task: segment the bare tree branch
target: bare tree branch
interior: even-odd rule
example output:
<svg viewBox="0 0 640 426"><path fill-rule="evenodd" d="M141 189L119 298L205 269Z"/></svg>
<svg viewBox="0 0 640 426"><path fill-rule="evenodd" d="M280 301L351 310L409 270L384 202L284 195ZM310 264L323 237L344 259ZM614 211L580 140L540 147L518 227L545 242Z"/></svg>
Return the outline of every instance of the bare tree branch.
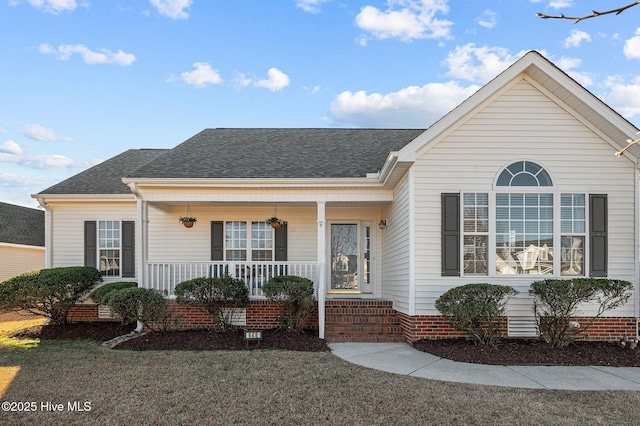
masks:
<svg viewBox="0 0 640 426"><path fill-rule="evenodd" d="M640 4L640 0L638 0L625 6L623 6L618 8L600 12L593 10L592 14L579 17L568 17L563 14L555 16L551 15L547 15L542 13L538 13L535 15L543 19L558 19L571 20L577 23L583 20L600 16L610 14L614 14L618 15L624 11L639 4Z"/></svg>

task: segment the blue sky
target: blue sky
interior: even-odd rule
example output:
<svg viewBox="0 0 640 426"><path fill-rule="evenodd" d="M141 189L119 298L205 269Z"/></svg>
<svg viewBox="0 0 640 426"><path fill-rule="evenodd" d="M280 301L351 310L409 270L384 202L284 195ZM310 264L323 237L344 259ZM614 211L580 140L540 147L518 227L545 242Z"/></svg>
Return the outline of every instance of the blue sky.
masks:
<svg viewBox="0 0 640 426"><path fill-rule="evenodd" d="M207 127L337 127L426 128L531 49L539 51L638 127L640 123L640 7L574 24L565 20L541 20L535 13L578 15L625 5L629 0L608 1L538 0L44 0L0 0L0 201L34 207L38 204L29 196L129 148L171 148Z"/></svg>

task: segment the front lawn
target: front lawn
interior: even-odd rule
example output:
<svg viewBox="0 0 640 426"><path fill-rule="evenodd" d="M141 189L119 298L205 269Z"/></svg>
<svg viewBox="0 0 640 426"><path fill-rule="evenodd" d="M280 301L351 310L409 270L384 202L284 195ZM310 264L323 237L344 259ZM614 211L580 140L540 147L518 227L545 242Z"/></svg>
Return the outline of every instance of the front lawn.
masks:
<svg viewBox="0 0 640 426"><path fill-rule="evenodd" d="M640 392L593 392L526 390L440 382L381 372L350 364L330 354L273 350L231 351L134 351L105 349L97 342L60 340L20 341L5 338L0 345L0 369L6 385L1 401L36 403L35 412L0 412L0 424L79 424L283 424L351 424L355 425L438 424L632 424L640 417ZM62 404L63 411L51 411Z"/></svg>

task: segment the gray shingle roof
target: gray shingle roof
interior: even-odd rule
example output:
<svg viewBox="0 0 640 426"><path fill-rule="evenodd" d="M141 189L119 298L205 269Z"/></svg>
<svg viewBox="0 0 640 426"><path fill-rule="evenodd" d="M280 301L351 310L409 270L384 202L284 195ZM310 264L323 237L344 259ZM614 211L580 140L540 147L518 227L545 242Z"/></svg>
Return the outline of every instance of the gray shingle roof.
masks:
<svg viewBox="0 0 640 426"><path fill-rule="evenodd" d="M294 128L271 129L206 129L176 147L166 154L133 171L127 176L131 178L340 178L365 177L367 173L375 173L381 169L389 153L400 149L424 131L419 129L305 129Z"/></svg>
<svg viewBox="0 0 640 426"><path fill-rule="evenodd" d="M15 244L37 246L45 246L45 211L0 202L0 242Z"/></svg>
<svg viewBox="0 0 640 426"><path fill-rule="evenodd" d="M168 152L166 149L133 149L124 152L112 158L67 179L39 193L42 194L131 194L130 188L121 181L123 177L140 167Z"/></svg>

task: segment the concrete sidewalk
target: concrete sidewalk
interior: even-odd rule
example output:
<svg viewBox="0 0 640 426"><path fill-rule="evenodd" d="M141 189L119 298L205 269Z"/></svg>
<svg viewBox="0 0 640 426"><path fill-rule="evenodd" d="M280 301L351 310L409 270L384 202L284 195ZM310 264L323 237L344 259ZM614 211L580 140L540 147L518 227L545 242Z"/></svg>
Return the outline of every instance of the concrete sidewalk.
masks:
<svg viewBox="0 0 640 426"><path fill-rule="evenodd" d="M475 364L456 362L419 351L404 343L329 343L333 354L351 363L387 372L443 381L522 388L568 390L629 390L640 391L640 367L578 367L556 366L507 366Z"/></svg>

